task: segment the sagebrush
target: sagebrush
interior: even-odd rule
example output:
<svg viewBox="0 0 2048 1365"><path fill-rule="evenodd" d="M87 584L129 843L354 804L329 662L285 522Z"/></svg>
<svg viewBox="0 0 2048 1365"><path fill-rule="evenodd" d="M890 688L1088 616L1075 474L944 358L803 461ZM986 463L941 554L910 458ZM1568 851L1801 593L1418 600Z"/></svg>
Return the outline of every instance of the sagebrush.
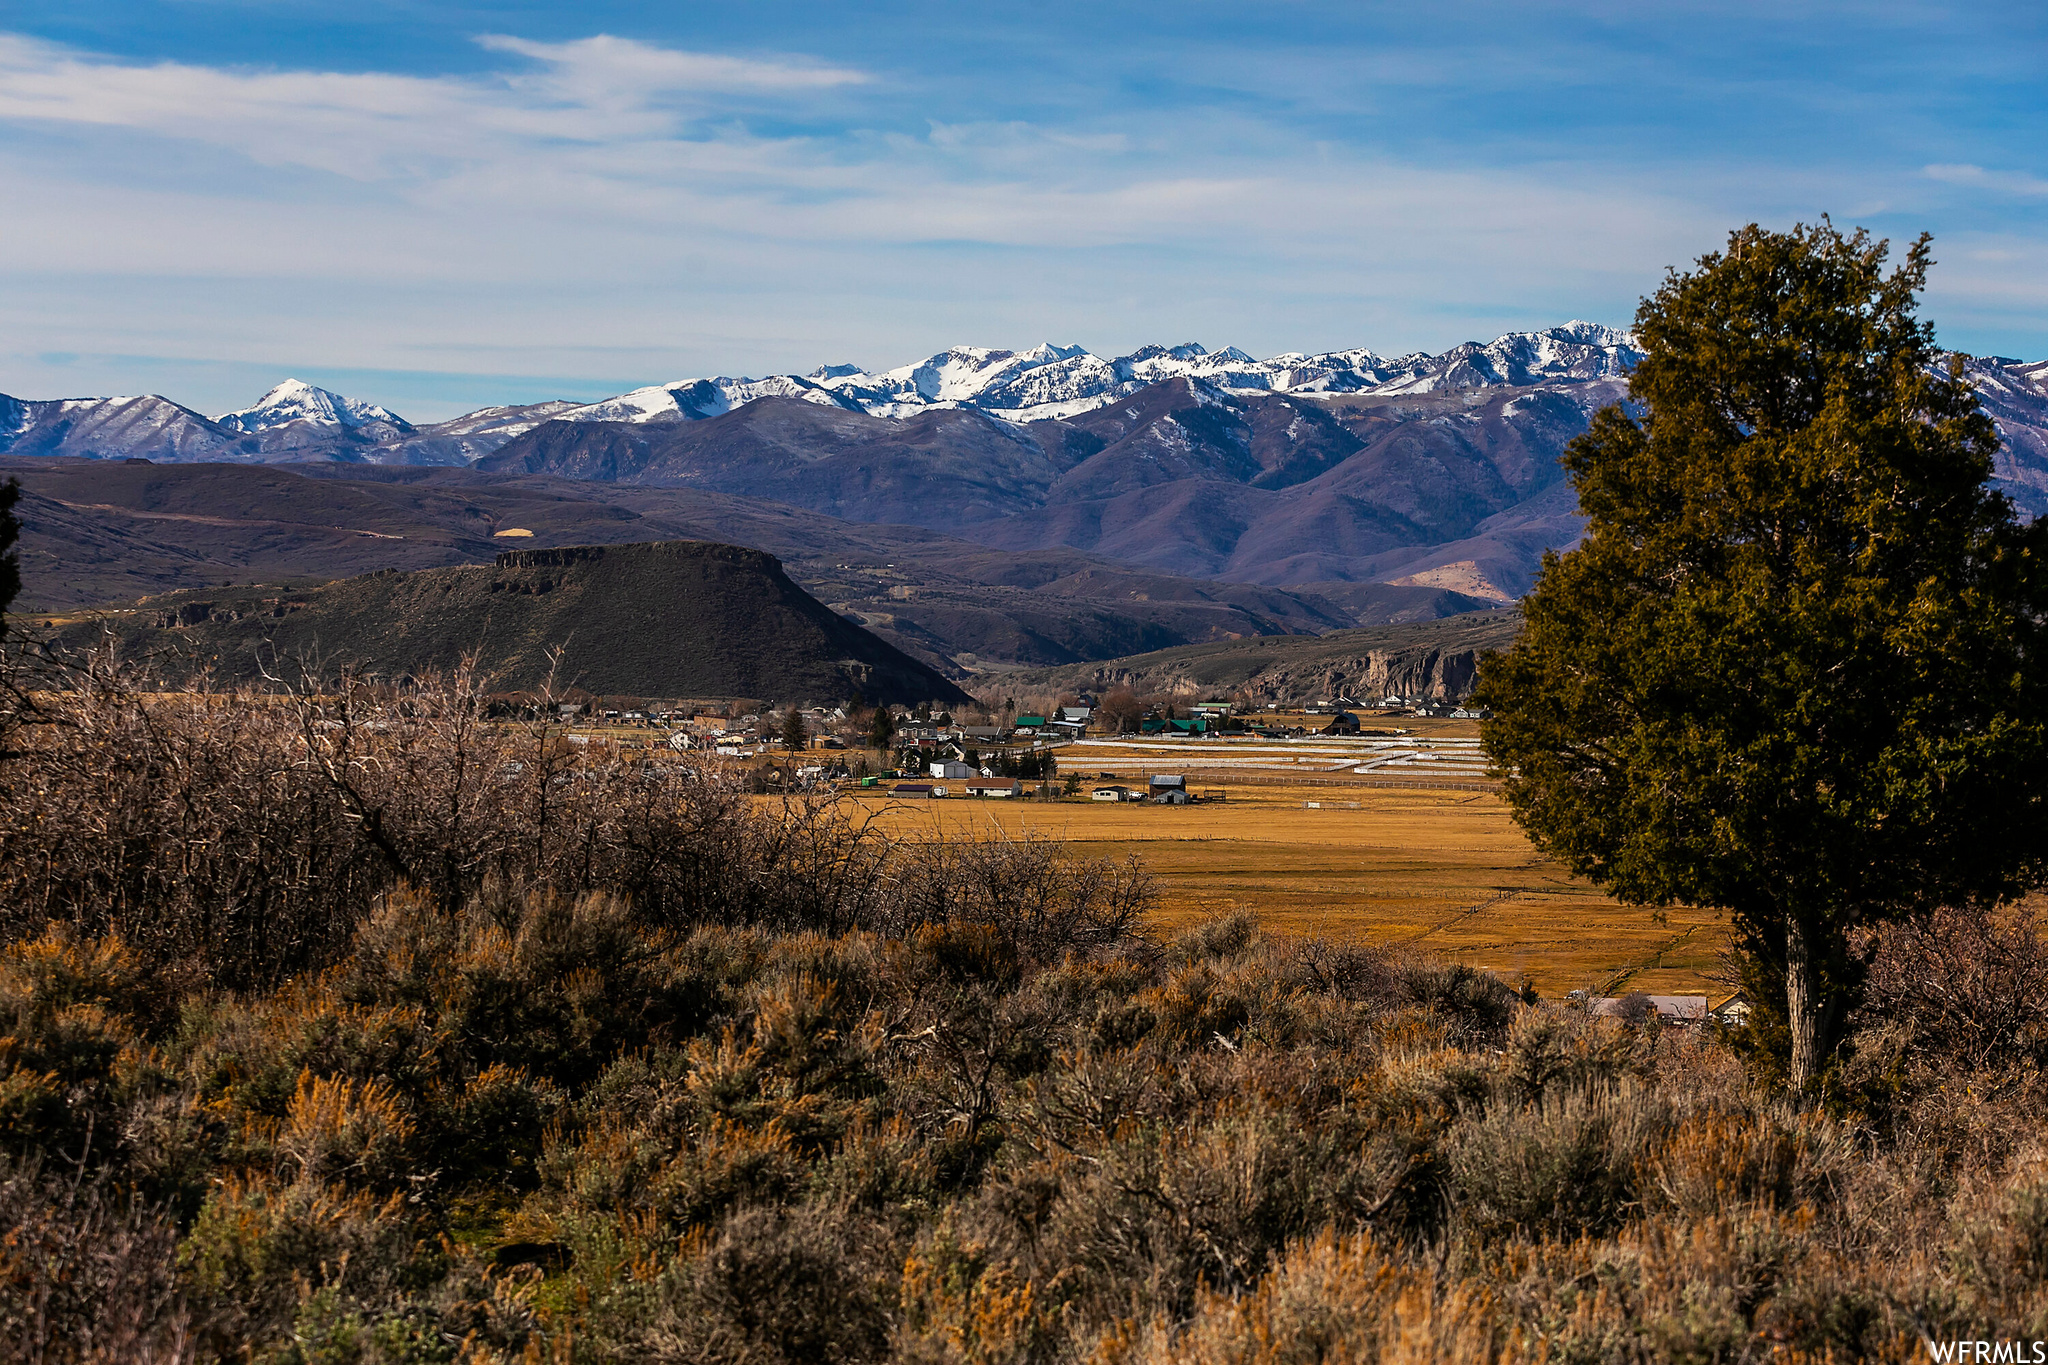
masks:
<svg viewBox="0 0 2048 1365"><path fill-rule="evenodd" d="M1524 1001L1491 976L1381 946L1286 940L1236 916L1161 942L1140 933L1151 890L1139 869L1082 860L1056 844L889 841L831 807L748 798L681 766L578 750L545 726L488 724L454 688L269 697L168 697L106 675L36 692L0 769L9 835L0 859L8 940L0 956L0 1338L18 1359L58 1361L1259 1361L1908 1359L1929 1336L2048 1337L2048 1098L2039 1079L2048 1027L2026 1000L2042 970L2034 922L1950 917L1871 944L1871 994L1827 1109L1791 1110L1725 1039Z"/></svg>

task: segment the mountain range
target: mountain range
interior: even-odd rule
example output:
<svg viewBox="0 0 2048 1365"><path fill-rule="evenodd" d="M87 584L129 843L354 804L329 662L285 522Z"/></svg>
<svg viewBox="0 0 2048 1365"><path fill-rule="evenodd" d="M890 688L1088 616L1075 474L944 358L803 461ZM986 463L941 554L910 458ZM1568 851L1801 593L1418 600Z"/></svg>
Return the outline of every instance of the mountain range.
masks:
<svg viewBox="0 0 2048 1365"><path fill-rule="evenodd" d="M1544 549L1571 544L1581 526L1557 457L1599 407L1627 399L1627 374L1639 355L1628 333L1580 321L1440 352L1386 358L1364 349L1254 359L1240 350L1149 346L1113 359L1054 344L1017 352L960 346L891 371L828 364L803 375L682 380L591 403L554 402L483 410L418 427L387 409L288 380L248 408L210 418L159 397L30 401L0 397L0 454L291 465L303 469L442 467L504 480L538 478L623 489L721 495L863 526L915 527L1012 555L1081 553L1100 570L1285 589L1331 607L1384 588L1449 593L1444 609L1511 601L1527 589ZM1963 361L2003 439L1996 479L2026 515L2048 513L2048 363L1972 357Z"/></svg>
<svg viewBox="0 0 2048 1365"><path fill-rule="evenodd" d="M762 398L788 398L884 418L903 418L931 409L970 407L1015 423L1059 419L1094 410L1164 381L1189 378L1231 393L1402 393L1625 376L1637 355L1628 334L1592 323L1574 322L1542 332L1509 334L1488 345L1471 342L1435 356L1420 352L1388 360L1366 349L1254 359L1234 347L1212 352L1197 344L1146 348L1108 360L1077 346L1040 345L1025 352L958 346L913 364L874 374L847 364L821 366L807 375L678 380L583 404L562 400L481 410L418 428L385 408L287 378L250 407L210 418L161 396L24 400L0 394L0 453L170 460L270 461L326 458L397 464L465 465L544 421L671 423L715 418Z"/></svg>

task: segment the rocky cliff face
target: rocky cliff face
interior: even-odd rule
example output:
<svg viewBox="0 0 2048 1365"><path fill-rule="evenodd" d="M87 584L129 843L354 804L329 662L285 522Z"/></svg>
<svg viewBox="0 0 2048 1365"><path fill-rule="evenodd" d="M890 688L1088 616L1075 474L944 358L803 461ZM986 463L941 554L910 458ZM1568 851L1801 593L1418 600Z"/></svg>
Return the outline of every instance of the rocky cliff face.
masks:
<svg viewBox="0 0 2048 1365"><path fill-rule="evenodd" d="M1054 670L1033 670L1004 676L1007 687L1102 693L1127 686L1141 695L1161 695L1191 699L1235 696L1296 703L1343 695L1370 697L1395 695L1457 700L1470 692L1483 655L1509 646L1520 627L1519 613L1498 610L1403 625L1339 632L1315 638L1285 637L1183 647L1125 659Z"/></svg>
<svg viewBox="0 0 2048 1365"><path fill-rule="evenodd" d="M1472 690L1482 649L1442 649L1424 647L1375 650L1299 668L1277 668L1256 676L1253 689L1281 701L1302 702L1339 696L1379 698L1390 695L1459 700ZM1085 678L1087 688L1098 693L1128 687L1142 695L1164 695L1197 700L1216 690L1185 670L1136 668L1114 663L1100 666Z"/></svg>

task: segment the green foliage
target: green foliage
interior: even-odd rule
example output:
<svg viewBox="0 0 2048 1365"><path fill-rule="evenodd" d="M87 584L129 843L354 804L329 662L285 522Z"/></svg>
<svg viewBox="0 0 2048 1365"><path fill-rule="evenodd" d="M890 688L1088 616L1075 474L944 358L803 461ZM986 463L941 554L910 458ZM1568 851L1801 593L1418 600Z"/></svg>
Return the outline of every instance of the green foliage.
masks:
<svg viewBox="0 0 2048 1365"><path fill-rule="evenodd" d="M1846 935L1857 926L2011 898L2048 871L2048 573L2048 523L2024 527L1987 483L1998 438L1956 365L1940 366L1931 327L1913 315L1931 258L1924 238L1886 275L1886 245L1824 225L1779 235L1750 226L1643 303L1635 325L1646 355L1631 380L1633 410L1605 409L1565 456L1589 528L1578 549L1547 557L1515 647L1486 661L1475 698L1494 712L1482 731L1517 816L1539 845L1632 903L1717 905L1732 912L1747 950L1793 990L1793 1084L1802 1086L1842 1033L1861 975Z"/></svg>

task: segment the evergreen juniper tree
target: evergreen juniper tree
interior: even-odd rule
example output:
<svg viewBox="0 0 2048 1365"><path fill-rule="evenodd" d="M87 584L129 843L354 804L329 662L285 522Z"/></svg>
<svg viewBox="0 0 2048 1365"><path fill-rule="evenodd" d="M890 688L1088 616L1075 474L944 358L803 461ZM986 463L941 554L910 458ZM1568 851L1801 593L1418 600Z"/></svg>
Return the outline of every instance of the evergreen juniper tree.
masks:
<svg viewBox="0 0 2048 1365"><path fill-rule="evenodd" d="M2048 676L2043 663L2048 521L2021 526L2006 499L1987 487L1998 437L1953 357L1944 364L1915 306L1931 261L1925 236L1886 274L1887 244L1823 223L1778 234L1750 225L1642 303L1635 328L1645 355L1630 380L1633 408L1605 408L1564 457L1589 527L1577 549L1546 555L1517 644L1484 664L1476 699L1494 711L1482 732L1516 816L1537 843L1628 903L1722 907L1765 995L1757 1004L1789 1029L1789 1087L1808 1095L1834 1050L1861 977L1853 930L1951 905L1994 906L2041 882L2048 853Z"/></svg>

